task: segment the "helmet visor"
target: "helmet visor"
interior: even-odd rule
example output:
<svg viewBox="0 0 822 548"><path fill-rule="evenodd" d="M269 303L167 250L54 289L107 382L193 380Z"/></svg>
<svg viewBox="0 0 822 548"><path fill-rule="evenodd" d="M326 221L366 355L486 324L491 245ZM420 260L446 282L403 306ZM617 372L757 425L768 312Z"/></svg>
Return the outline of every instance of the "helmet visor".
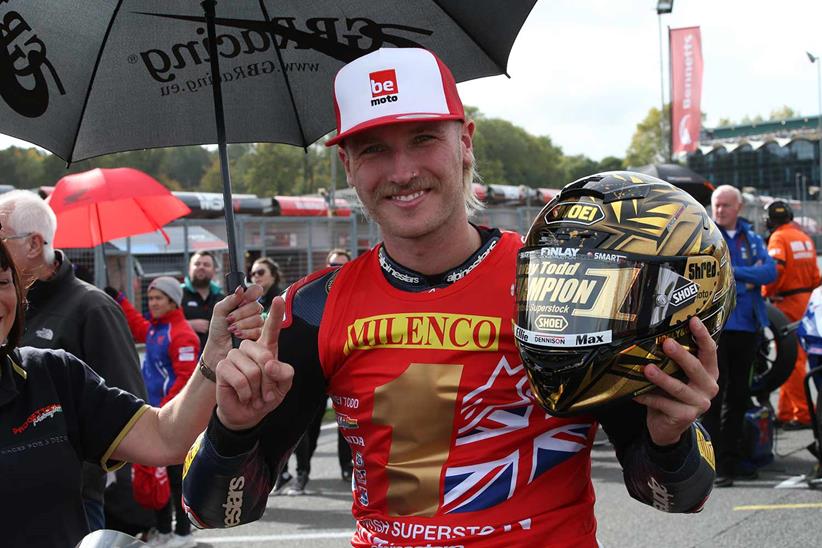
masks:
<svg viewBox="0 0 822 548"><path fill-rule="evenodd" d="M514 333L519 342L535 347L550 348L591 347L610 343L627 336L648 335L682 321L702 310L715 299L719 270L717 260L710 256L669 257L656 259L635 258L630 255L572 248L547 248L520 250L517 262L517 320Z"/></svg>

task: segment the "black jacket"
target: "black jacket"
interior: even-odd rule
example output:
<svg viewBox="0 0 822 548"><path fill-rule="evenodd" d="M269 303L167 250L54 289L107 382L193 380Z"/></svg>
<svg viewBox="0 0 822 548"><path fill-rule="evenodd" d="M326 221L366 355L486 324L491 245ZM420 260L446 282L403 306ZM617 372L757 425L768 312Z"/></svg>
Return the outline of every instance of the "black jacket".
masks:
<svg viewBox="0 0 822 548"><path fill-rule="evenodd" d="M207 298L203 299L199 292L192 285L189 278L187 276L183 284L181 284L183 291L181 306L184 315L187 320L204 319L210 322L215 305L226 296L216 283L212 281L209 288L209 292ZM204 333L196 332L200 342L200 351L203 352L208 337L208 333Z"/></svg>
<svg viewBox="0 0 822 548"><path fill-rule="evenodd" d="M3 547L48 548L73 546L89 531L81 496L81 464L94 461L113 471L121 462L109 459L112 452L147 407L142 401L128 393L106 386L97 374L76 358L62 351L21 348L9 358L0 358L0 455L0 475L4 500L0 517Z"/></svg>
<svg viewBox="0 0 822 548"><path fill-rule="evenodd" d="M263 308L263 312L268 312L269 309L274 298L282 293L282 290L277 283L271 286L259 300L259 301Z"/></svg>
<svg viewBox="0 0 822 548"><path fill-rule="evenodd" d="M34 282L27 295L28 304L25 320L25 330L20 345L51 349L62 349L81 359L103 378L108 386L121 388L143 399L147 398L135 345L120 306L101 290L75 277L71 262L58 250L57 257L61 264L49 280ZM85 464L83 475L83 497L102 501L105 484L105 475L99 467Z"/></svg>

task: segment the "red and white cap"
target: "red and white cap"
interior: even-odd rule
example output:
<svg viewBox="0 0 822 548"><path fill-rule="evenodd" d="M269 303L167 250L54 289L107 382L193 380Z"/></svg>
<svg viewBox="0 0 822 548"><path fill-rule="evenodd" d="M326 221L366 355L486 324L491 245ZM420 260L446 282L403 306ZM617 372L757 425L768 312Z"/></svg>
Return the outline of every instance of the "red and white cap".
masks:
<svg viewBox="0 0 822 548"><path fill-rule="evenodd" d="M348 63L338 71L334 85L334 102L338 134L327 142L325 146L333 146L352 134L381 125L428 120L465 120L464 109L458 94L454 77L446 65L430 51L417 48L382 48Z"/></svg>

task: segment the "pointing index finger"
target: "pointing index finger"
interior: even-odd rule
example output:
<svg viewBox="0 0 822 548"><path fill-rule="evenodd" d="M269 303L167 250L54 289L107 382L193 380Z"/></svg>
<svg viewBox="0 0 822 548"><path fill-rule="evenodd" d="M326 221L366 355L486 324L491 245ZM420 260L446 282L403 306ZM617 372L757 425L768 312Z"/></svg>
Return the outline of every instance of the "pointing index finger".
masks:
<svg viewBox="0 0 822 548"><path fill-rule="evenodd" d="M270 361L263 365L263 372L261 390L261 394L265 402L269 403L274 401L279 381L278 375L271 375L272 371L278 372L281 364L278 363L278 340L285 310L285 303L281 296L277 296L273 300L260 338L258 342L263 345L273 354L273 362Z"/></svg>
<svg viewBox="0 0 822 548"><path fill-rule="evenodd" d="M276 359L278 355L277 348L277 344L285 311L285 303L282 297L278 296L273 299L262 333L258 341L271 351Z"/></svg>

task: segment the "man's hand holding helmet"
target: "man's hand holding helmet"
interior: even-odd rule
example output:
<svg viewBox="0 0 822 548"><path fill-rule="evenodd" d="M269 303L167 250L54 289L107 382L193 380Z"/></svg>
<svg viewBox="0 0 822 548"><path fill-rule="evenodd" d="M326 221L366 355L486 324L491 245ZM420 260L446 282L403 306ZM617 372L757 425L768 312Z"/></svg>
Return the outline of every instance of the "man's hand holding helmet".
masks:
<svg viewBox="0 0 822 548"><path fill-rule="evenodd" d="M691 317L689 327L698 348L698 356L693 355L673 339L669 338L663 344L664 353L678 364L681 370L687 375L689 381L685 382L665 373L653 364L647 365L643 370L646 378L659 389L633 398L647 407L647 428L652 441L659 446L675 444L697 419L710 408L711 401L718 391L718 371L716 349L716 344L702 322L697 317Z"/></svg>

